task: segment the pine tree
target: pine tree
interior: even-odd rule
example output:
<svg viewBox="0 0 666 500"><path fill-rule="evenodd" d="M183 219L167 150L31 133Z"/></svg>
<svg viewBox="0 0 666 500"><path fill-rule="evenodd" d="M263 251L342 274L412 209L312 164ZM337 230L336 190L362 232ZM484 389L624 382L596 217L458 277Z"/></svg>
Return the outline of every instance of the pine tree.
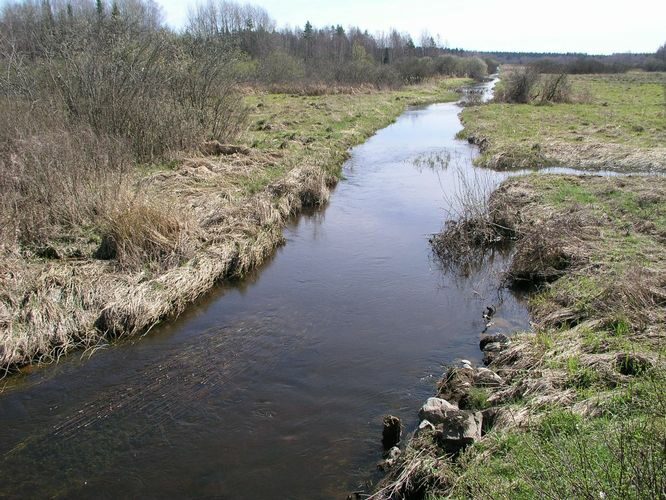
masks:
<svg viewBox="0 0 666 500"><path fill-rule="evenodd" d="M311 39L312 38L313 30L312 24L308 21L306 21L306 22L303 33L303 38L307 39Z"/></svg>
<svg viewBox="0 0 666 500"><path fill-rule="evenodd" d="M118 5L116 1L114 0L112 4L111 16L113 20L117 20L119 18L120 14L120 10Z"/></svg>
<svg viewBox="0 0 666 500"><path fill-rule="evenodd" d="M99 20L102 20L104 16L104 7L103 0L96 0L96 7L97 15Z"/></svg>

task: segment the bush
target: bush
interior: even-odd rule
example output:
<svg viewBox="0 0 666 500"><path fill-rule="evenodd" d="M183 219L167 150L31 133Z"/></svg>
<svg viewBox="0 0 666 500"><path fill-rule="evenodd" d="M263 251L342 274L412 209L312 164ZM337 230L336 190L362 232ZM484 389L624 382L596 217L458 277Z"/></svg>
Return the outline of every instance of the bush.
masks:
<svg viewBox="0 0 666 500"><path fill-rule="evenodd" d="M535 69L531 67L524 67L509 71L504 80L504 85L496 94L495 98L497 101L511 103L529 103L533 96L534 89L539 80L539 75Z"/></svg>
<svg viewBox="0 0 666 500"><path fill-rule="evenodd" d="M106 135L98 135L86 125L63 127L64 118L57 110L45 106L32 108L24 103L2 98L0 102L0 140L3 146L0 152L0 217L4 223L0 227L0 242L13 246L20 244L38 246L47 244L51 238L61 237L74 229L93 226L98 217L109 209L127 184L127 174L132 160L125 141Z"/></svg>
<svg viewBox="0 0 666 500"><path fill-rule="evenodd" d="M553 74L547 75L542 75L539 90L535 97L541 104L548 103L563 103L572 101L571 100L572 89L567 74L563 73L558 75Z"/></svg>
<svg viewBox="0 0 666 500"><path fill-rule="evenodd" d="M478 80L482 80L488 73L488 69L486 64L481 58L475 57L468 58L464 58L461 60L462 70L462 76L466 76L473 79Z"/></svg>
<svg viewBox="0 0 666 500"><path fill-rule="evenodd" d="M271 53L260 62L258 73L260 80L269 84L280 83L292 83L305 78L305 68L302 61L283 51L279 50Z"/></svg>

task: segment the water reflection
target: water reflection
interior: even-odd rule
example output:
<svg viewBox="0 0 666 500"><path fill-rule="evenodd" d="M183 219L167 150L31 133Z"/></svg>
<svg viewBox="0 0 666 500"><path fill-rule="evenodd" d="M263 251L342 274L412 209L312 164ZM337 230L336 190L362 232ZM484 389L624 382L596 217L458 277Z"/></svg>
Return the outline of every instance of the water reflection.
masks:
<svg viewBox="0 0 666 500"><path fill-rule="evenodd" d="M444 271L433 263L428 237L439 230L457 181L455 169L414 169L413 159L434 152L449 155L471 172L475 148L453 139L461 127L456 104L446 104L410 111L353 152L343 171L348 180L341 182L324 211L309 213L293 222L284 232L287 242L265 266L240 283L227 284L191 308L180 319L156 329L139 342L115 345L85 361L72 357L57 366L30 373L0 398L0 494L8 496L175 496L235 498L339 498L374 478L374 464L381 454L381 419L386 412L401 416L411 429L417 424L416 409L433 390L433 378L439 375L443 364L462 357L479 360L478 339L484 325L481 313L488 303L499 303L496 319L504 329L527 328L528 318L522 303L509 293L499 302L494 274L502 267L503 257L497 255L466 277ZM497 182L509 174L496 174Z"/></svg>

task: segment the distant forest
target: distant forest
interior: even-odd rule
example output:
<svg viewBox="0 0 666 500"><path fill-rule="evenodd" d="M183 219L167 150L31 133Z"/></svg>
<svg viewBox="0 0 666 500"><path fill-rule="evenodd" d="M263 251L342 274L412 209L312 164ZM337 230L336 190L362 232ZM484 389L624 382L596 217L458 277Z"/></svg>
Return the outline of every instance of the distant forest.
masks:
<svg viewBox="0 0 666 500"><path fill-rule="evenodd" d="M94 227L124 186L132 185L134 166L170 161L183 152L198 151L203 141L216 140L226 144L236 140L247 125L248 110L244 96L257 90L301 94L344 92L399 87L442 75L481 79L496 71L499 63L538 63L543 71L585 72L666 69L666 47L652 54L599 57L574 54L530 54L476 53L441 47L427 32L417 40L396 30L372 35L361 28L336 25L316 27L309 23L295 29L279 28L263 7L211 0L194 6L182 31L167 27L158 4L151 0L31 0L6 3L0 10L0 250L38 244L81 227Z"/></svg>
<svg viewBox="0 0 666 500"><path fill-rule="evenodd" d="M649 71L666 71L666 43L654 53L621 53L609 55L592 55L581 53L538 53L516 52L479 52L475 54L485 58L490 58L502 64L536 65L539 70L544 73L562 73L579 74L602 73L621 73L633 69Z"/></svg>
<svg viewBox="0 0 666 500"><path fill-rule="evenodd" d="M91 129L95 138L121 138L128 142L136 160L143 161L162 157L175 150L188 150L204 137L221 140L235 138L243 125L244 113L237 94L242 88L256 87L285 92L298 92L310 85L327 91L362 87L393 88L441 75L481 79L496 71L499 63L536 63L541 72L615 72L635 68L650 70L666 69L666 50L663 45L655 54L600 56L569 54L476 53L442 47L426 32L417 40L397 30L373 34L361 28L336 25L316 27L307 21L303 27L279 28L265 9L249 4L210 0L194 5L182 30L175 31L166 25L159 5L152 0L27 0L7 3L0 11L0 99L3 106L0 155L8 155L12 144L25 135L36 136L40 115L47 130Z"/></svg>

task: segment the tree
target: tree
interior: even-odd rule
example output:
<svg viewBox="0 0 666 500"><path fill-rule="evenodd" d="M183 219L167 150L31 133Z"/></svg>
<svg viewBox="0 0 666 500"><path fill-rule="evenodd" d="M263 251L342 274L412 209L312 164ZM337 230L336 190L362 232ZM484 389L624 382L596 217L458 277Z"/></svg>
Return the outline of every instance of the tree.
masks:
<svg viewBox="0 0 666 500"><path fill-rule="evenodd" d="M116 1L115 0L112 4L111 16L114 21L118 20L120 16L120 10Z"/></svg>
<svg viewBox="0 0 666 500"><path fill-rule="evenodd" d="M313 34L313 29L312 24L308 21L306 21L306 22L303 33L303 38L307 39L311 39Z"/></svg>
<svg viewBox="0 0 666 500"><path fill-rule="evenodd" d="M656 58L666 62L666 43L665 43L656 51L655 56Z"/></svg>
<svg viewBox="0 0 666 500"><path fill-rule="evenodd" d="M312 49L313 29L312 24L307 20L302 35L305 42L305 51L304 58L307 62L311 57L312 53Z"/></svg>

